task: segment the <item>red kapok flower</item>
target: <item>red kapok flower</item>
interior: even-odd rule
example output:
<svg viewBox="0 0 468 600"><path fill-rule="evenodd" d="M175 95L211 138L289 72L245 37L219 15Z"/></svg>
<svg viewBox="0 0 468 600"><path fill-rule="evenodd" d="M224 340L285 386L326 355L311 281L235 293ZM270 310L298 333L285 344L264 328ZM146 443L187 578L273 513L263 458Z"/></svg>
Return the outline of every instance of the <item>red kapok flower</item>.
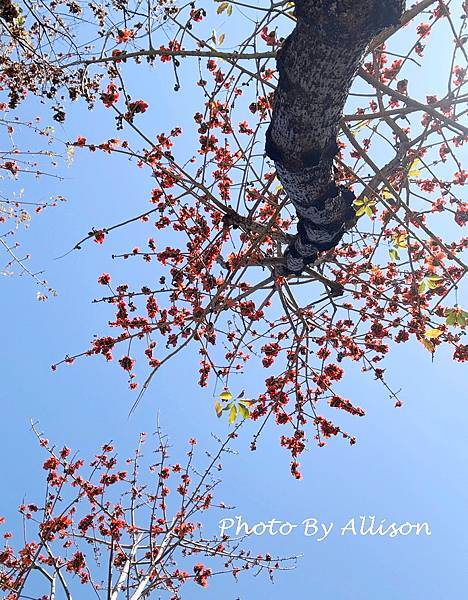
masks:
<svg viewBox="0 0 468 600"><path fill-rule="evenodd" d="M94 241L97 243L101 244L104 242L105 238L105 234L103 230L99 230L94 232Z"/></svg>
<svg viewBox="0 0 468 600"><path fill-rule="evenodd" d="M129 372L131 371L135 363L135 360L128 356L123 356L119 361L119 363L123 369Z"/></svg>
<svg viewBox="0 0 468 600"><path fill-rule="evenodd" d="M141 100L136 101L129 104L129 111L134 114L139 113L143 113L147 110L149 105L145 101Z"/></svg>
<svg viewBox="0 0 468 600"><path fill-rule="evenodd" d="M126 28L123 29L118 31L116 38L117 43L123 43L127 42L132 38L134 34L133 30Z"/></svg>
<svg viewBox="0 0 468 600"><path fill-rule="evenodd" d="M119 97L119 93L117 87L115 83L111 82L107 87L106 91L102 93L101 98L104 105L109 109L114 103L118 101Z"/></svg>

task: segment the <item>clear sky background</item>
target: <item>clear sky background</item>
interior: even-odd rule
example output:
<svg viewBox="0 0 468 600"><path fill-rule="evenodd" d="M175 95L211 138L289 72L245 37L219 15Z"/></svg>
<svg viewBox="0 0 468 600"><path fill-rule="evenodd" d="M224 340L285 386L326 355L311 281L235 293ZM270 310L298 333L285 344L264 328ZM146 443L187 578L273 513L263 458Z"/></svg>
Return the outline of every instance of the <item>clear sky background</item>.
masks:
<svg viewBox="0 0 468 600"><path fill-rule="evenodd" d="M359 438L354 448L336 439L320 450L312 444L301 460L304 479L298 482L289 475L289 454L279 447L280 429L268 427L256 453L248 451L255 424L247 424L236 446L240 454L227 460L220 496L251 524L274 518L298 524L308 516L335 523L335 530L322 544L297 532L281 539L264 536L251 540L254 551L303 556L294 571L277 575L273 585L264 577L241 576L238 585L229 575L211 581L208 588L187 587L185 597L223 600L296 597L341 600L445 600L462 597L468 586L468 431L467 389L461 365L453 364L449 352L439 351L434 359L417 343L400 346L385 363L393 386L402 388L403 408L396 410L381 385L358 373L350 372L341 390L368 411L363 420L337 412L339 424ZM128 390L123 370L101 358L85 359L52 373L50 365L65 356L87 348L94 333L102 332L111 315L108 305L90 303L103 292L96 279L103 272L111 272L115 283L151 277L151 269L136 262L113 262L110 255L143 243L148 236L138 223L109 237L103 247L93 243L56 261L93 227L112 225L147 208L146 199L153 183L146 173L123 159L79 151L63 182L47 180L23 182L26 192L35 198L63 194L68 202L33 219L30 231L21 237L25 248L33 250L33 264L45 269L47 278L60 294L47 302L37 302L33 283L26 277L2 278L1 306L3 342L0 350L2 371L0 437L0 476L1 486L0 513L8 518L8 528L20 534L20 521L14 509L25 497L31 501L42 497L43 456L29 427L29 418L36 419L49 439L79 450L86 457L111 438L122 457L132 452L140 431L153 432L157 416L174 446L174 453L182 452L189 436L198 437L201 446L210 443L210 431L224 436L228 424L217 421L213 408L215 388L200 389L195 383L199 356L190 350L161 371L133 417L127 415L136 395ZM370 515L396 522L430 522L431 537L382 538L339 536L336 530L352 517ZM148 94L152 107L155 133L190 121L195 110L188 110L183 97L167 94L161 74L155 71ZM74 139L79 132L98 143L112 136L112 115L100 107L94 115L78 107L72 120L56 131L61 139ZM250 396L259 391L264 373L251 371L235 383ZM422 98L433 89L420 81L412 95ZM207 524L208 531L217 531L217 514Z"/></svg>

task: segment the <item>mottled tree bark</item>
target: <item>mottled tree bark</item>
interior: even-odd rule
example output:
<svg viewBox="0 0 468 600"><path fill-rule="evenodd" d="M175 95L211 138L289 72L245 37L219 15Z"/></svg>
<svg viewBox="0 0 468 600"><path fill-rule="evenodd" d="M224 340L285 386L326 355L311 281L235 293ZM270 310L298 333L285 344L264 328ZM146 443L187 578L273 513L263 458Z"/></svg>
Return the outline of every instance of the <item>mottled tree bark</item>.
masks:
<svg viewBox="0 0 468 600"><path fill-rule="evenodd" d="M333 160L338 151L337 142L338 126L353 77L372 38L387 27L398 23L404 7L404 0L295 0L296 27L286 40L277 57L279 81L275 96L271 123L266 136L266 154L275 161L278 177L294 206L298 217L298 234L285 253L282 274L300 274L306 265L314 262L318 252L335 247L343 235L345 223L355 215L352 206L354 195L350 190L335 185L333 178Z"/></svg>

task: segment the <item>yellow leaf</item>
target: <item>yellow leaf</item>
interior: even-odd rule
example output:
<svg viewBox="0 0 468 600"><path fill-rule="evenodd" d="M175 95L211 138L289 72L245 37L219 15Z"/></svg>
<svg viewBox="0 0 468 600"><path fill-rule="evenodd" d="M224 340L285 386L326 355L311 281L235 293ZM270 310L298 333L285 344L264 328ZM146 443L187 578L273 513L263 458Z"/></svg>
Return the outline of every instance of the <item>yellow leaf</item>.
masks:
<svg viewBox="0 0 468 600"><path fill-rule="evenodd" d="M393 239L395 247L403 248L407 248L408 245L407 240L407 234L405 233L404 233L396 235Z"/></svg>
<svg viewBox="0 0 468 600"><path fill-rule="evenodd" d="M224 10L228 9L229 5L229 3L227 2L222 2L218 8L217 9L217 14L220 14L225 11Z"/></svg>
<svg viewBox="0 0 468 600"><path fill-rule="evenodd" d="M363 128L368 125L369 121L370 120L365 120L360 122L352 129L353 137L355 134L355 132L359 131Z"/></svg>
<svg viewBox="0 0 468 600"><path fill-rule="evenodd" d="M238 407L239 412L243 419L249 419L250 415L248 408L242 404L239 404Z"/></svg>
<svg viewBox="0 0 468 600"><path fill-rule="evenodd" d="M438 288L441 284L442 281L443 283L443 278L437 277L438 276L433 276L428 278L427 279L427 284L429 288L429 289L433 290Z"/></svg>
<svg viewBox="0 0 468 600"><path fill-rule="evenodd" d="M356 212L356 216L359 217L364 215L365 213L366 215L366 207L360 207Z"/></svg>
<svg viewBox="0 0 468 600"><path fill-rule="evenodd" d="M218 418L221 417L223 410L223 409L221 405L217 400L214 405L215 410L218 417Z"/></svg>
<svg viewBox="0 0 468 600"><path fill-rule="evenodd" d="M229 424L230 424L234 423L236 419L237 415L237 408L235 404L233 404L230 410L229 415L229 420L228 418Z"/></svg>
<svg viewBox="0 0 468 600"><path fill-rule="evenodd" d="M440 329L434 328L428 328L424 334L426 338L431 339L437 339L443 333Z"/></svg>
<svg viewBox="0 0 468 600"><path fill-rule="evenodd" d="M418 166L421 162L419 158L416 158L413 162L409 169L408 173L408 177L412 178L416 178L420 177L421 174L419 168L418 170Z"/></svg>
<svg viewBox="0 0 468 600"><path fill-rule="evenodd" d="M219 395L220 399L227 401L231 400L233 397L233 396L230 391L226 388L224 388L223 392Z"/></svg>
<svg viewBox="0 0 468 600"><path fill-rule="evenodd" d="M380 196L384 199L392 199L394 198L394 194L390 192L386 187L385 189L380 192Z"/></svg>
<svg viewBox="0 0 468 600"><path fill-rule="evenodd" d="M354 209L358 218L364 214L370 217L374 216L373 215L372 207L376 205L376 201L373 199L369 199L366 195L361 199L356 199L353 204Z"/></svg>
<svg viewBox="0 0 468 600"><path fill-rule="evenodd" d="M434 345L428 340L423 338L420 340L421 342L427 350L433 354L435 350L435 349Z"/></svg>

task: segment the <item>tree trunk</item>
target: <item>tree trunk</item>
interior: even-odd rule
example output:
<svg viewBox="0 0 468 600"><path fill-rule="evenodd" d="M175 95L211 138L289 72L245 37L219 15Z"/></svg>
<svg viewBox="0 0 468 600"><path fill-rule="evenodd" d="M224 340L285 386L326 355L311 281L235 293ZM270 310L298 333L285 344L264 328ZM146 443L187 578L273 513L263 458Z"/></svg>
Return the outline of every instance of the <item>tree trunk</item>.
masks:
<svg viewBox="0 0 468 600"><path fill-rule="evenodd" d="M278 177L296 210L298 218L298 235L286 250L281 271L284 275L300 274L306 265L314 262L318 252L335 247L344 233L344 224L355 215L352 206L355 195L349 190L335 185L333 177L333 160L338 151L337 142L338 126L353 77L372 38L387 27L398 23L404 8L404 0L295 0L296 27L286 40L277 57L279 83L275 93L272 120L266 135L266 153L275 163Z"/></svg>

